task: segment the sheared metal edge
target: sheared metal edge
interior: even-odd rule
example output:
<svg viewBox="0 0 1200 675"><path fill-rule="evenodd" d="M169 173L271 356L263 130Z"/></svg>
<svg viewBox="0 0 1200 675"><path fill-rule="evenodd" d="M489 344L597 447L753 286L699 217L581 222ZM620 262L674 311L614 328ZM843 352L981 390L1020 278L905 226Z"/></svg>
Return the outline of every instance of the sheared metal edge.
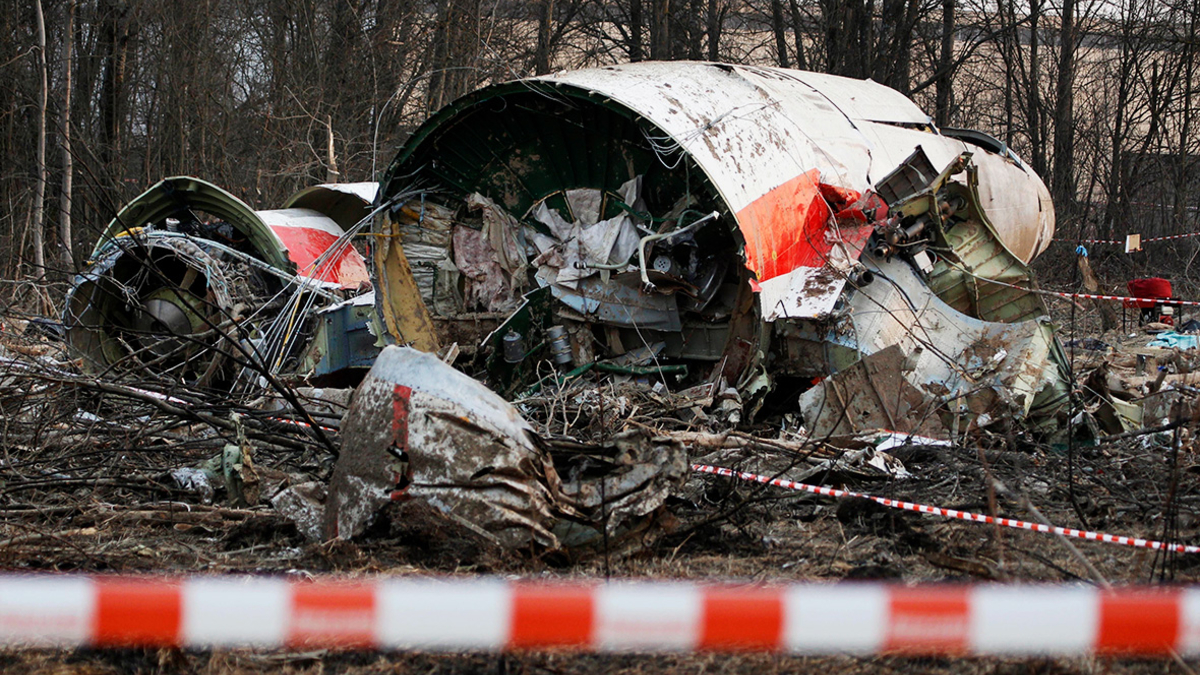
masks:
<svg viewBox="0 0 1200 675"><path fill-rule="evenodd" d="M385 186L396 180L395 171L432 135L451 124L460 114L490 99L541 83L597 104L627 109L657 126L666 136L653 139L665 162L677 161L681 151L693 158L731 210L746 241L762 240L757 218L783 210L802 223L810 205L783 189L772 201L779 204L745 213L745 209L800 177L814 174L818 182L862 193L922 145L934 165L946 165L967 149L980 155L983 207L989 210L999 235L1025 263L1047 244L1053 232L1053 213L1042 181L1015 162L980 151L977 147L937 134L929 118L912 101L893 90L873 82L780 69L688 62L649 62L561 73L534 80L505 84L472 93L437 112L415 132L384 176ZM769 285L766 306L793 304L785 315L792 318L823 318L831 312L845 284L819 271L827 262L811 255L806 264L775 271L774 277L792 277ZM772 232L774 238L759 247L760 260L748 261L750 269L763 273L766 259L799 242L785 240L787 233ZM759 283L774 281L768 275L758 274Z"/></svg>
<svg viewBox="0 0 1200 675"><path fill-rule="evenodd" d="M164 179L128 203L109 224L97 243L92 256L97 255L124 231L157 222L179 210L185 204L194 210L207 212L228 222L249 238L272 266L288 272L298 271L304 276L306 267L334 241L345 233L343 228L330 217L315 210L303 209L289 209L270 211L255 211L238 198L213 184L195 177L177 176ZM328 272L317 276L318 280L334 282L345 288L354 288L370 280L363 257L351 248L342 255L340 261L331 265ZM288 232L290 247L279 234L280 228L295 228L312 231L301 235L302 242L291 236L295 232ZM352 189L358 202L371 191L363 187Z"/></svg>
<svg viewBox="0 0 1200 675"><path fill-rule="evenodd" d="M958 312L935 295L906 263L895 259L885 262L864 256L863 262L878 274L875 282L850 296L847 305L857 340L857 349L864 354L872 354L894 344L899 344L911 362L906 364L907 376L917 386L934 396L946 394L952 400L956 391L965 392L983 384L1006 396L1024 414L1028 414L1034 402L1047 387L1065 390L1060 360L1061 351L1056 348L1051 327L1037 321L1006 324L978 320ZM1053 415L1054 409L1038 412L1038 415ZM992 360L1002 349L1004 355Z"/></svg>
<svg viewBox="0 0 1200 675"><path fill-rule="evenodd" d="M302 189L287 199L282 208L308 208L319 212L333 219L342 229L350 229L369 214L379 191L379 183L373 182L323 184Z"/></svg>
<svg viewBox="0 0 1200 675"><path fill-rule="evenodd" d="M292 195L285 203L283 208L310 208L327 213L318 206L313 205L314 197L320 196L324 199L331 199L338 195L347 195L355 197L368 205L374 202L380 185L375 182L359 182L357 183L344 183L322 184L305 188ZM329 193L328 197L321 196Z"/></svg>

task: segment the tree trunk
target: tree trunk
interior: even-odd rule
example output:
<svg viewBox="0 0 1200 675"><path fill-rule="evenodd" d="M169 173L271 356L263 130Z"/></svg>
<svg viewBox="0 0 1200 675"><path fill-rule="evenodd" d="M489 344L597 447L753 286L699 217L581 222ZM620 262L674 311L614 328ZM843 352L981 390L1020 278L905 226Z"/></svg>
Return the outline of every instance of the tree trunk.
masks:
<svg viewBox="0 0 1200 675"><path fill-rule="evenodd" d="M796 55L797 68L801 70L808 70L808 66L804 41L805 34L802 15L797 0L789 0L789 5L791 17Z"/></svg>
<svg viewBox="0 0 1200 675"><path fill-rule="evenodd" d="M62 74L61 127L60 131L62 166L62 179L58 225L61 257L65 270L69 273L74 267L72 244L72 226L71 217L73 193L73 160L71 142L72 135L71 126L73 50L76 0L67 0L66 29L62 49Z"/></svg>
<svg viewBox="0 0 1200 675"><path fill-rule="evenodd" d="M335 151L334 136L332 125L332 117L328 115L326 120L327 134L327 170L325 180L328 183L338 183L340 174L338 170Z"/></svg>
<svg viewBox="0 0 1200 675"><path fill-rule="evenodd" d="M951 72L953 60L955 25L955 0L942 0L942 31L936 83L936 105L935 118L937 126L947 126L950 122L950 110L953 78Z"/></svg>
<svg viewBox="0 0 1200 675"><path fill-rule="evenodd" d="M539 6L538 27L534 69L536 75L544 75L551 71L550 60L552 21L554 12L554 0L540 0Z"/></svg>
<svg viewBox="0 0 1200 675"><path fill-rule="evenodd" d="M771 0L771 17L777 55L777 62L780 67L785 68L790 67L787 49L786 34L786 27L784 22L782 0Z"/></svg>
<svg viewBox="0 0 1200 675"><path fill-rule="evenodd" d="M1004 111L1005 117L1004 138L1005 144L1011 147L1013 143L1015 121L1014 98L1014 82L1016 74L1014 64L1014 49L1019 47L1019 30L1014 19L1010 20L1012 4L1014 0L1001 0L1000 4L1001 42L1001 53L1004 63Z"/></svg>
<svg viewBox="0 0 1200 675"><path fill-rule="evenodd" d="M46 54L46 36L42 2L35 0L35 16L38 45L37 52L37 71L40 82L38 97L38 119L35 164L37 176L35 183L32 228L33 262L33 279L41 279L45 273L44 240L44 204L47 179L46 152L47 134L46 119L48 103L48 80Z"/></svg>
<svg viewBox="0 0 1200 675"><path fill-rule="evenodd" d="M707 57L709 61L720 61L720 48L719 50L721 32L724 15L723 9L719 0L708 0L707 7Z"/></svg>
<svg viewBox="0 0 1200 675"><path fill-rule="evenodd" d="M670 18L670 0L651 0L652 13L651 28L651 60L667 60L671 59Z"/></svg>
<svg viewBox="0 0 1200 675"><path fill-rule="evenodd" d="M1184 89L1182 96L1182 118L1179 131L1179 143L1176 166L1172 208L1175 222L1184 223L1191 219L1186 209L1190 200L1189 180L1192 175L1194 161L1188 147L1192 139L1191 134L1193 118L1193 110L1192 103L1194 98L1195 54L1198 20L1197 11L1200 11L1200 2L1193 2L1188 23L1187 39L1184 45L1183 81Z"/></svg>
<svg viewBox="0 0 1200 675"><path fill-rule="evenodd" d="M1046 158L1042 130L1042 107L1040 94L1039 27L1041 8L1041 0L1030 0L1030 33L1027 111L1031 160L1031 166L1039 176L1044 176L1046 169ZM1019 39L1017 49L1020 50Z"/></svg>
<svg viewBox="0 0 1200 675"><path fill-rule="evenodd" d="M106 167L112 167L120 157L121 134L127 59L131 34L129 26L129 8L125 4L109 0L103 0L101 13L104 68L102 78L100 99L101 137L100 156Z"/></svg>
<svg viewBox="0 0 1200 675"><path fill-rule="evenodd" d="M1074 149L1075 123L1073 111L1074 96L1075 42L1074 20L1075 0L1063 0L1060 24L1060 50L1056 86L1054 151L1052 181L1056 206L1062 210L1060 218L1067 221L1075 215L1077 198L1074 165Z"/></svg>
<svg viewBox="0 0 1200 675"><path fill-rule="evenodd" d="M644 60L645 56L642 39L643 31L643 7L642 0L630 0L629 30L630 36L630 44L629 53L631 62L638 62Z"/></svg>
<svg viewBox="0 0 1200 675"><path fill-rule="evenodd" d="M703 45L704 36L706 32L706 26L702 27L702 19L704 15L704 0L690 0L687 13L687 55L689 60L697 61L702 59L704 54Z"/></svg>

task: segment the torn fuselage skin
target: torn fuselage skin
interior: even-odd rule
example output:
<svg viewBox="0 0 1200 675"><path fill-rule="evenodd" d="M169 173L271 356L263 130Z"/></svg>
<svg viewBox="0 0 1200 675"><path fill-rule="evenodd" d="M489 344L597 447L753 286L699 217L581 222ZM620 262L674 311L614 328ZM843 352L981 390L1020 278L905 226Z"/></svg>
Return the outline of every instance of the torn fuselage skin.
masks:
<svg viewBox="0 0 1200 675"><path fill-rule="evenodd" d="M375 260L380 313L393 341L408 342L395 325L406 316L384 289L404 286L396 249L418 253L411 271L436 322L465 314L487 319L483 334L490 384L509 396L555 372L568 373L597 364L640 368L673 385L724 381L741 389L753 413L769 391L785 380L804 388L891 344L900 344L914 386L962 415L961 424L987 424L1002 412L969 393L994 380L1007 409L1044 417L1064 390L1054 342L1037 295L986 282L987 278L1026 288L1032 282L1026 263L1047 245L1054 228L1046 187L1014 157L938 133L927 117L902 95L873 83L795 71L701 63L646 63L562 74L483 89L442 109L413 135L382 181L379 204L417 183L431 186L420 199L390 205L377 219ZM883 314L896 318L869 337L863 335L867 319ZM935 312L943 330L922 335ZM988 359L992 380L971 359ZM1017 353L1040 365L1018 368Z"/></svg>

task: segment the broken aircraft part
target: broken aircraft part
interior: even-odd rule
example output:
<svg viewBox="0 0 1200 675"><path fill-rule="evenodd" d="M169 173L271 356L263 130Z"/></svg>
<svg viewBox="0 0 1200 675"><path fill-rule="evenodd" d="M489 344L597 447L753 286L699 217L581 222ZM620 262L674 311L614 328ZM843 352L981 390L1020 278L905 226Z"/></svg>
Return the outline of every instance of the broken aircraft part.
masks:
<svg viewBox="0 0 1200 675"><path fill-rule="evenodd" d="M160 374L201 385L228 383L238 370L234 363L256 360L281 363L296 356L304 341L290 338L310 330L293 314L285 350L270 350L270 323L289 302L300 307L335 302L370 282L363 256L350 244L348 234L330 217L308 207L256 212L231 194L205 181L188 176L164 179L125 206L108 225L83 273L76 277L66 303L64 319L69 344L87 369L96 372L115 370ZM360 211L366 204L357 196Z"/></svg>
<svg viewBox="0 0 1200 675"><path fill-rule="evenodd" d="M605 540L602 529L607 527L613 543L625 535L644 531L672 489L678 488L690 473L684 449L675 442L653 442L639 434L617 435L610 448L590 447L556 451L537 436L516 408L488 388L432 355L408 347L386 347L354 395L343 425L343 443L324 504L324 538L351 538L361 533L389 502L422 499L460 524L505 547L555 550L594 546Z"/></svg>
<svg viewBox="0 0 1200 675"><path fill-rule="evenodd" d="M450 104L422 125L401 150L381 183L375 235L436 263L440 281L455 283L456 272L466 279L449 289L422 288L422 297L435 316L474 311L513 316L484 341L493 354L502 354L509 327L522 336L529 359L489 368L491 384L509 396L537 377L537 365L566 350L551 350L548 327L562 325L570 339L573 362L584 366L662 342L655 367L689 366L689 382L737 382L752 413L777 377L822 378L894 344L913 365L907 383L942 403L973 411L970 422L982 425L1000 413L965 392L982 383L977 358L996 359L992 381L1009 411L1051 419L1067 388L1059 352L1038 296L993 283L1033 284L1026 263L1050 244L1054 215L1046 187L1010 150L982 134L942 132L905 96L873 82L774 68L674 62L632 64L571 72L485 88ZM403 253L381 245L374 250L379 310L391 341L407 342L397 325L411 302L389 299L388 288L405 289L410 273ZM395 198L416 182L437 187L402 203ZM516 292L535 287L519 306Z"/></svg>

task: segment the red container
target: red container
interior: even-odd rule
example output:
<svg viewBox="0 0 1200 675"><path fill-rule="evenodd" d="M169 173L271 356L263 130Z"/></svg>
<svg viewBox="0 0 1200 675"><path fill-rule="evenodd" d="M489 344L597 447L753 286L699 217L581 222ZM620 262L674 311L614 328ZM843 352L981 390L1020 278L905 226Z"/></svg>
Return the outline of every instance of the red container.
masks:
<svg viewBox="0 0 1200 675"><path fill-rule="evenodd" d="M1126 301L1126 306L1132 307L1149 308L1154 307L1157 299L1170 299L1172 295L1171 282L1166 279L1154 277L1129 280L1127 285L1130 296L1141 298L1148 298L1153 300Z"/></svg>

